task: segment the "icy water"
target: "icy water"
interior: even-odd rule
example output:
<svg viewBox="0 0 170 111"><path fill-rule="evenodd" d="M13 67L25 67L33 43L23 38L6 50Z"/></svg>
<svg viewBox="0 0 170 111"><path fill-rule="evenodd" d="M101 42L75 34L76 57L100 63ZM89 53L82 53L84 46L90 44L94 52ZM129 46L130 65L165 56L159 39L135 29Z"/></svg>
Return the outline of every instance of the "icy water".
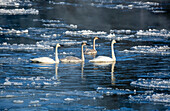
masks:
<svg viewBox="0 0 170 111"><path fill-rule="evenodd" d="M18 111L31 110L73 110L81 110L96 111L101 110L124 111L157 111L159 110L170 111L170 64L170 14L169 12L170 2L163 0L135 0L71 0L52 0L48 1L42 0L0 0L0 110ZM55 45L58 43L64 45L58 49L60 59L70 55L80 57L81 53L81 43L85 41L90 44L87 48L92 48L92 40L97 35L100 39L96 41L96 48L98 52L96 57L100 55L111 56L111 51L110 44L113 39L117 41L114 47L117 61L111 64L95 64L88 62L95 56L85 55L85 62L77 64L65 64L60 62L59 64L39 64L31 63L30 59L38 57L46 57L55 58Z"/></svg>

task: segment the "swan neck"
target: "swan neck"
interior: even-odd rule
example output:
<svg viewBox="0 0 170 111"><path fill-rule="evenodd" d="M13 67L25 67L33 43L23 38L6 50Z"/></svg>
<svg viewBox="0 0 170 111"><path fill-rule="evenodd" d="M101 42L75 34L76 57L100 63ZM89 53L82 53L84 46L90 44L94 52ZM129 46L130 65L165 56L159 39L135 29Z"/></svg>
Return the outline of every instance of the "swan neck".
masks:
<svg viewBox="0 0 170 111"><path fill-rule="evenodd" d="M81 55L82 61L85 61L83 49L83 44L81 47Z"/></svg>
<svg viewBox="0 0 170 111"><path fill-rule="evenodd" d="M58 47L56 45L55 54L55 61L57 62L59 60L58 57Z"/></svg>
<svg viewBox="0 0 170 111"><path fill-rule="evenodd" d="M114 43L111 44L112 55L112 59L115 60L116 60L114 50Z"/></svg>
<svg viewBox="0 0 170 111"><path fill-rule="evenodd" d="M94 39L93 42L93 50L97 50L95 48L95 43L96 39Z"/></svg>

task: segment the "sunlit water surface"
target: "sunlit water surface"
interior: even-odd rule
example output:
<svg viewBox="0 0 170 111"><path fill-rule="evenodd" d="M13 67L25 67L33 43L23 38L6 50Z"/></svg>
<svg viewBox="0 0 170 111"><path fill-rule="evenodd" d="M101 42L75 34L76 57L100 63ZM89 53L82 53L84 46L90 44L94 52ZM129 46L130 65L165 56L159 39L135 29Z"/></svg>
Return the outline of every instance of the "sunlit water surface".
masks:
<svg viewBox="0 0 170 111"><path fill-rule="evenodd" d="M170 110L170 69L169 65L170 61L170 38L170 18L168 6L170 5L167 1L154 0L156 2L143 1L95 0L85 0L67 1L63 0L37 1L24 0L26 1L14 0L12 1L0 0L0 88L0 110L84 110L109 110L134 111L139 110L143 111L158 110ZM90 44L84 48L92 47L92 39L97 35L100 39L96 41L96 48L98 52L96 56L100 55L111 56L111 50L110 45L112 38L118 42L114 45L117 61L111 64L95 64L89 63L89 60L94 58L95 56L85 55L85 62L77 64L66 64L62 63L56 64L37 64L29 62L31 58L42 57L46 57L55 58L55 45L58 43L64 45L58 49L59 58L63 58L70 55L80 57L81 53L81 44L84 40Z"/></svg>

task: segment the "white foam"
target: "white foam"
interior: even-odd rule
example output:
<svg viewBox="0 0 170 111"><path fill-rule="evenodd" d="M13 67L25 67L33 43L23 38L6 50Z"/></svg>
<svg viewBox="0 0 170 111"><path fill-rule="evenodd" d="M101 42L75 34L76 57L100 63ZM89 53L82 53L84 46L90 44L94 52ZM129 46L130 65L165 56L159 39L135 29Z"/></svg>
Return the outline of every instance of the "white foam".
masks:
<svg viewBox="0 0 170 111"><path fill-rule="evenodd" d="M133 46L133 48L132 46L130 50L125 49L123 52L130 53L128 52L133 53L145 53L156 54L160 54L165 55L163 54L169 55L170 53L169 49L170 51L170 47L166 46Z"/></svg>
<svg viewBox="0 0 170 111"><path fill-rule="evenodd" d="M170 89L170 79L166 80L162 79L139 79L136 81L131 82L131 85L136 86L148 88L152 88L163 89L161 88L166 89Z"/></svg>
<svg viewBox="0 0 170 111"><path fill-rule="evenodd" d="M38 15L39 13L39 11L35 9L30 8L32 9L27 9L21 8L23 9L0 9L0 15L26 15L31 14Z"/></svg>

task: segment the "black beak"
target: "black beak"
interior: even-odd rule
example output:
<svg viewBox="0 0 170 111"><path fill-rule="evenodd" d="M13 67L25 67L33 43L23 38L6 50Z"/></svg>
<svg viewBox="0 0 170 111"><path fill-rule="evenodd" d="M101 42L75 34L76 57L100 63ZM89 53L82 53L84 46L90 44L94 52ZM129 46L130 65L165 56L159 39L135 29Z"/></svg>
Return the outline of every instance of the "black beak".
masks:
<svg viewBox="0 0 170 111"><path fill-rule="evenodd" d="M61 47L64 47L64 45L60 44Z"/></svg>
<svg viewBox="0 0 170 111"><path fill-rule="evenodd" d="M116 43L120 43L120 41L116 40Z"/></svg>
<svg viewBox="0 0 170 111"><path fill-rule="evenodd" d="M86 43L86 45L91 45L87 43Z"/></svg>

